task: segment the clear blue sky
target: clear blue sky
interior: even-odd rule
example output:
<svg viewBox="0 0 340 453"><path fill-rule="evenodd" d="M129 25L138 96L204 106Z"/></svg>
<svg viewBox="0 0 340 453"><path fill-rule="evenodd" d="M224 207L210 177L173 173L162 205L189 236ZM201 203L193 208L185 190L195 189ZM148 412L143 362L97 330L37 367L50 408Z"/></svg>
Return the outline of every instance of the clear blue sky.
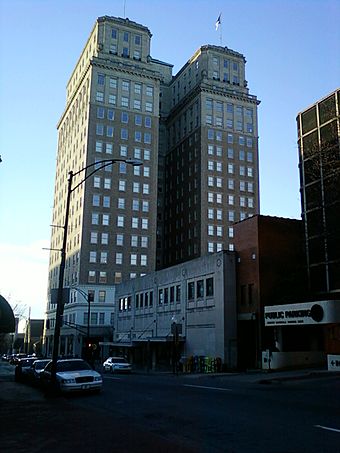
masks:
<svg viewBox="0 0 340 453"><path fill-rule="evenodd" d="M103 15L124 16L124 3L127 17L148 27L153 34L151 52L153 57L174 64L174 74L188 60L198 47L205 44L219 44L220 33L215 31L215 21L222 12L222 44L245 55L247 60L246 76L251 94L256 94L261 101L259 108L261 214L300 219L300 208L295 116L298 112L340 86L340 0L168 0L109 0L0 0L0 151L3 161L0 165L0 293L9 299L12 305L18 303L32 307L32 317L40 317L44 314L48 252L40 250L49 243L57 138L56 125L65 106L66 84L97 17Z"/></svg>

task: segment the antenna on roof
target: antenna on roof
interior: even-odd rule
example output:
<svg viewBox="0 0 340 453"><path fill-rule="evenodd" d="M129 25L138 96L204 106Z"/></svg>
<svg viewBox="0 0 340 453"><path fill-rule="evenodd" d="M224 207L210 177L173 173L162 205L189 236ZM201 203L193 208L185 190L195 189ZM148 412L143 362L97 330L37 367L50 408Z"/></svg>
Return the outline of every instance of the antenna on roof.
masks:
<svg viewBox="0 0 340 453"><path fill-rule="evenodd" d="M124 0L124 12L123 17L126 18L126 0Z"/></svg>

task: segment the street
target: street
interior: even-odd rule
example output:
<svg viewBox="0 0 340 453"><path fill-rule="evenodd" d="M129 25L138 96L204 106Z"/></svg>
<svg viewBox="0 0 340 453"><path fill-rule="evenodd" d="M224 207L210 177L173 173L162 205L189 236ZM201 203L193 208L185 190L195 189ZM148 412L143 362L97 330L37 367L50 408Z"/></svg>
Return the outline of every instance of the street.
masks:
<svg viewBox="0 0 340 453"><path fill-rule="evenodd" d="M129 424L135 425L147 432L159 435L180 445L198 452L224 451L229 452L321 452L340 451L340 409L339 378L333 378L286 382L282 384L259 384L258 379L242 381L238 376L211 377L207 376L174 376L170 375L144 376L139 375L123 376L105 375L105 390L100 396L96 396L96 404L89 398L80 396L73 403L93 410L94 405L106 413L115 415Z"/></svg>
<svg viewBox="0 0 340 453"><path fill-rule="evenodd" d="M219 375L206 375L136 374L127 375L104 374L104 391L98 395L81 395L53 398L46 398L41 391L23 384L17 384L9 377L0 376L1 434L0 451L33 452L47 451L54 452L148 452L266 452L275 453L318 452L340 452L340 415L339 376L317 376L307 379L278 380L262 373Z"/></svg>

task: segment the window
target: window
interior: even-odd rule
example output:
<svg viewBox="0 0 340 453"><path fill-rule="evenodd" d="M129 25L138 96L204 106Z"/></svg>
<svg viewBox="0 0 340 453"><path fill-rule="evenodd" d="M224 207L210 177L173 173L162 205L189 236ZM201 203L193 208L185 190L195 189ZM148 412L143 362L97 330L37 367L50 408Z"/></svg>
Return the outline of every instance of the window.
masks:
<svg viewBox="0 0 340 453"><path fill-rule="evenodd" d="M253 177L253 168L251 167L247 167L247 176L249 177Z"/></svg>
<svg viewBox="0 0 340 453"><path fill-rule="evenodd" d="M138 114L136 114L135 117L135 125L138 126L142 126L142 116Z"/></svg>
<svg viewBox="0 0 340 453"><path fill-rule="evenodd" d="M208 251L209 253L213 253L214 251L214 243L212 242L208 242Z"/></svg>
<svg viewBox="0 0 340 453"><path fill-rule="evenodd" d="M95 176L94 179L94 187L96 188L100 188L101 184L101 178L97 176Z"/></svg>
<svg viewBox="0 0 340 453"><path fill-rule="evenodd" d="M105 101L104 100L104 93L102 92L98 92L100 91L96 92L96 101L101 102Z"/></svg>
<svg viewBox="0 0 340 453"><path fill-rule="evenodd" d="M141 266L146 266L147 264L147 255L142 254L140 258L140 262Z"/></svg>
<svg viewBox="0 0 340 453"><path fill-rule="evenodd" d="M218 193L216 195L216 203L221 204L222 204L222 194Z"/></svg>
<svg viewBox="0 0 340 453"><path fill-rule="evenodd" d="M105 83L105 75L103 74L98 74L97 77L97 81L98 85L104 85Z"/></svg>
<svg viewBox="0 0 340 453"><path fill-rule="evenodd" d="M148 112L152 112L153 110L153 104L150 102L146 102L145 105L145 111Z"/></svg>
<svg viewBox="0 0 340 453"><path fill-rule="evenodd" d="M240 164L239 171L239 175L241 176L245 176L245 166L241 165Z"/></svg>
<svg viewBox="0 0 340 453"><path fill-rule="evenodd" d="M121 265L123 262L123 254L121 252L117 252L119 253L116 253L115 263Z"/></svg>
<svg viewBox="0 0 340 453"><path fill-rule="evenodd" d="M251 192L251 194L254 190L254 186L252 182L248 182L247 185L248 192Z"/></svg>
<svg viewBox="0 0 340 453"><path fill-rule="evenodd" d="M228 189L230 190L234 190L234 179L228 179Z"/></svg>
<svg viewBox="0 0 340 453"><path fill-rule="evenodd" d="M134 158L136 159L140 159L141 157L141 149L139 148L134 148Z"/></svg>
<svg viewBox="0 0 340 453"><path fill-rule="evenodd" d="M123 198L118 198L118 200L117 205L119 209L125 209L125 199Z"/></svg>
<svg viewBox="0 0 340 453"><path fill-rule="evenodd" d="M137 265L137 254L131 254L130 257L130 264L133 265Z"/></svg>
<svg viewBox="0 0 340 453"><path fill-rule="evenodd" d="M119 173L122 174L126 174L127 167L127 163L125 162L119 162Z"/></svg>
<svg viewBox="0 0 340 453"><path fill-rule="evenodd" d="M90 243L93 244L97 244L98 237L98 233L96 232L91 232L90 239Z"/></svg>
<svg viewBox="0 0 340 453"><path fill-rule="evenodd" d="M233 134L228 133L227 137L228 141L228 143L232 144L233 142Z"/></svg>
<svg viewBox="0 0 340 453"><path fill-rule="evenodd" d="M144 120L144 123L145 127L150 128L151 128L152 123L151 118L150 116L146 116Z"/></svg>
<svg viewBox="0 0 340 453"><path fill-rule="evenodd" d="M231 119L227 119L226 123L227 127L228 128L232 129L233 127L233 120Z"/></svg>
<svg viewBox="0 0 340 453"><path fill-rule="evenodd" d="M208 225L208 234L209 236L213 236L214 234L214 226L212 225Z"/></svg>
<svg viewBox="0 0 340 453"><path fill-rule="evenodd" d="M251 137L247 137L246 141L247 147L252 147L252 138Z"/></svg>
<svg viewBox="0 0 340 453"><path fill-rule="evenodd" d="M141 90L142 86L140 83L135 83L134 86L134 93L139 95L141 94Z"/></svg>
<svg viewBox="0 0 340 453"><path fill-rule="evenodd" d="M100 257L100 263L103 264L107 264L107 256L108 256L107 252L101 252Z"/></svg>
<svg viewBox="0 0 340 453"><path fill-rule="evenodd" d="M222 220L222 210L220 209L216 209L216 219L218 220Z"/></svg>
<svg viewBox="0 0 340 453"><path fill-rule="evenodd" d="M220 146L216 146L216 156L217 156L221 157L222 155L222 147Z"/></svg>
<svg viewBox="0 0 340 453"><path fill-rule="evenodd" d="M228 219L230 222L234 222L235 218L235 215L234 211L228 211Z"/></svg>
<svg viewBox="0 0 340 453"><path fill-rule="evenodd" d="M208 129L208 139L210 140L214 140L214 130L212 129Z"/></svg>
<svg viewBox="0 0 340 453"><path fill-rule="evenodd" d="M203 298L204 296L204 281L202 280L198 280L196 284L197 298Z"/></svg>
<svg viewBox="0 0 340 453"><path fill-rule="evenodd" d="M220 237L223 235L223 230L222 226L217 226L216 229L216 235Z"/></svg>
<svg viewBox="0 0 340 453"><path fill-rule="evenodd" d="M104 135L104 126L105 125L98 123L96 125L96 134L99 135Z"/></svg>
<svg viewBox="0 0 340 453"><path fill-rule="evenodd" d="M122 96L121 101L121 107L129 107L129 98Z"/></svg>
<svg viewBox="0 0 340 453"><path fill-rule="evenodd" d="M220 188L222 187L222 178L218 177L216 177L216 186Z"/></svg>
<svg viewBox="0 0 340 453"><path fill-rule="evenodd" d="M233 148L228 148L227 153L227 155L229 159L233 159L234 157L234 152Z"/></svg>
<svg viewBox="0 0 340 453"><path fill-rule="evenodd" d="M124 227L124 216L117 216L117 226L120 227Z"/></svg>
<svg viewBox="0 0 340 453"><path fill-rule="evenodd" d="M116 103L116 95L112 94L109 94L108 99L108 103L111 104L115 105Z"/></svg>
<svg viewBox="0 0 340 453"><path fill-rule="evenodd" d="M105 321L105 314L106 313L102 312L100 313L99 314L99 325L104 325Z"/></svg>
<svg viewBox="0 0 340 453"><path fill-rule="evenodd" d="M194 282L189 282L188 285L188 300L193 300L195 296L195 286Z"/></svg>
<svg viewBox="0 0 340 453"><path fill-rule="evenodd" d="M245 191L245 181L241 180L239 183L240 187L240 191Z"/></svg>
<svg viewBox="0 0 340 453"><path fill-rule="evenodd" d="M116 237L116 245L119 246L123 246L124 244L124 235L122 234L117 234Z"/></svg>
<svg viewBox="0 0 340 453"><path fill-rule="evenodd" d="M98 194L94 194L93 196L92 205L98 207L100 206L100 196Z"/></svg>
<svg viewBox="0 0 340 453"><path fill-rule="evenodd" d="M111 179L109 178L104 178L104 189L111 189Z"/></svg>
<svg viewBox="0 0 340 453"><path fill-rule="evenodd" d="M113 147L112 143L106 143L106 153L108 154L112 154L113 148Z"/></svg>
<svg viewBox="0 0 340 453"><path fill-rule="evenodd" d="M102 152L103 147L103 143L99 141L96 141L96 145L95 145L96 147L95 148L96 152Z"/></svg>
<svg viewBox="0 0 340 453"><path fill-rule="evenodd" d="M254 199L251 197L249 197L248 200L248 206L249 208L253 208L254 206Z"/></svg>
<svg viewBox="0 0 340 453"><path fill-rule="evenodd" d="M146 229L147 231L148 227L148 219L146 218L142 218L142 229Z"/></svg>
<svg viewBox="0 0 340 453"><path fill-rule="evenodd" d="M240 160L244 161L245 159L245 151L241 149L239 152L239 160Z"/></svg>
<svg viewBox="0 0 340 453"><path fill-rule="evenodd" d="M247 154L247 162L253 162L253 153L248 151Z"/></svg>
<svg viewBox="0 0 340 453"><path fill-rule="evenodd" d="M107 214L103 214L102 219L102 225L105 226L109 226L109 215Z"/></svg>
<svg viewBox="0 0 340 453"><path fill-rule="evenodd" d="M213 203L214 201L214 194L212 192L208 192L208 202Z"/></svg>
<svg viewBox="0 0 340 453"><path fill-rule="evenodd" d="M141 236L141 247L146 248L148 247L148 237L146 236Z"/></svg>
<svg viewBox="0 0 340 453"><path fill-rule="evenodd" d="M126 181L124 180L119 180L119 191L125 191L126 189Z"/></svg>
<svg viewBox="0 0 340 453"><path fill-rule="evenodd" d="M124 123L128 123L129 119L128 113L123 111L122 113L121 111L121 122Z"/></svg>
<svg viewBox="0 0 340 453"><path fill-rule="evenodd" d="M208 170L214 170L214 161L208 161Z"/></svg>
<svg viewBox="0 0 340 453"><path fill-rule="evenodd" d="M140 131L135 131L134 136L135 136L134 138L135 142L141 142L142 140L142 132Z"/></svg>
<svg viewBox="0 0 340 453"><path fill-rule="evenodd" d="M117 79L115 78L111 78L110 76L109 83L109 87L112 88L116 89L117 87Z"/></svg>
<svg viewBox="0 0 340 453"><path fill-rule="evenodd" d="M113 126L107 126L106 131L106 136L109 137L113 137Z"/></svg>
<svg viewBox="0 0 340 453"><path fill-rule="evenodd" d="M213 278L207 278L206 281L206 297L212 297L214 294L214 289Z"/></svg>
<svg viewBox="0 0 340 453"><path fill-rule="evenodd" d="M141 101L139 100L134 100L133 103L133 108L136 110L141 110Z"/></svg>
<svg viewBox="0 0 340 453"><path fill-rule="evenodd" d="M133 192L135 193L139 193L140 191L140 183L138 182L133 182Z"/></svg>
<svg viewBox="0 0 340 453"><path fill-rule="evenodd" d="M143 176L148 178L149 176L150 178L150 167L144 166L143 167ZM141 168L139 167L134 167L137 168Z"/></svg>
<svg viewBox="0 0 340 453"><path fill-rule="evenodd" d="M101 236L101 244L104 245L108 245L108 241L109 237L108 233L102 233Z"/></svg>
<svg viewBox="0 0 340 453"><path fill-rule="evenodd" d="M151 133L147 132L145 132L144 135L144 143L149 144L151 144Z"/></svg>
<svg viewBox="0 0 340 453"><path fill-rule="evenodd" d="M105 111L103 107L97 107L97 118L101 119L105 119L104 118Z"/></svg>
<svg viewBox="0 0 340 453"><path fill-rule="evenodd" d="M113 28L111 30L111 35L112 39L117 39L117 30Z"/></svg>
<svg viewBox="0 0 340 453"><path fill-rule="evenodd" d="M139 221L138 217L132 217L131 222L131 227L135 229L137 229L139 226Z"/></svg>
<svg viewBox="0 0 340 453"><path fill-rule="evenodd" d="M149 184L143 184L143 194L149 194L150 192Z"/></svg>
<svg viewBox="0 0 340 453"><path fill-rule="evenodd" d="M123 145L120 145L120 156L125 157L127 156L127 146Z"/></svg>
<svg viewBox="0 0 340 453"><path fill-rule="evenodd" d="M92 225L98 225L99 223L99 214L97 213L92 213L92 216L91 221Z"/></svg>
<svg viewBox="0 0 340 453"><path fill-rule="evenodd" d="M131 235L131 246L133 247L137 247L138 245L138 236L136 235Z"/></svg>
<svg viewBox="0 0 340 453"><path fill-rule="evenodd" d="M230 205L234 205L234 195L228 195L228 204Z"/></svg>
<svg viewBox="0 0 340 453"><path fill-rule="evenodd" d="M153 87L151 86L147 86L146 89L146 95L152 97L153 95Z"/></svg>
<svg viewBox="0 0 340 453"><path fill-rule="evenodd" d="M124 128L122 128L121 131L121 139L124 140L128 140L128 130Z"/></svg>
<svg viewBox="0 0 340 453"><path fill-rule="evenodd" d="M90 251L89 260L90 263L96 263L97 259L97 252L95 251Z"/></svg>
<svg viewBox="0 0 340 453"><path fill-rule="evenodd" d="M220 131L216 131L216 140L218 141L222 141L222 132Z"/></svg>
<svg viewBox="0 0 340 453"><path fill-rule="evenodd" d="M214 155L214 146L212 145L208 145L208 154L210 155Z"/></svg>
<svg viewBox="0 0 340 453"><path fill-rule="evenodd" d="M144 152L144 160L150 160L151 152L149 149L145 149Z"/></svg>
<svg viewBox="0 0 340 453"><path fill-rule="evenodd" d="M246 201L245 197L240 197L240 207L246 207Z"/></svg>
<svg viewBox="0 0 340 453"><path fill-rule="evenodd" d="M94 271L89 271L88 274L88 282L91 283L95 283L96 281L96 272Z"/></svg>
<svg viewBox="0 0 340 453"><path fill-rule="evenodd" d="M104 290L99 290L98 297L98 301L102 303L106 301L106 291Z"/></svg>

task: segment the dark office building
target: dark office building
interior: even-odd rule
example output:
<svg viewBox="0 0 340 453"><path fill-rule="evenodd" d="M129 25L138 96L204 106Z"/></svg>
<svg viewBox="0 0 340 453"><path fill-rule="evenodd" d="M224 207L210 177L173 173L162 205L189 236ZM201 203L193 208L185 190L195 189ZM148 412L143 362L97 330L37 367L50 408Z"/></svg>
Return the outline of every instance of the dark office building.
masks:
<svg viewBox="0 0 340 453"><path fill-rule="evenodd" d="M340 288L340 152L339 141L340 133L340 89L333 92L297 115L301 201L302 207L302 216L304 224L308 276L311 293L315 295L327 294L331 298L339 297Z"/></svg>

